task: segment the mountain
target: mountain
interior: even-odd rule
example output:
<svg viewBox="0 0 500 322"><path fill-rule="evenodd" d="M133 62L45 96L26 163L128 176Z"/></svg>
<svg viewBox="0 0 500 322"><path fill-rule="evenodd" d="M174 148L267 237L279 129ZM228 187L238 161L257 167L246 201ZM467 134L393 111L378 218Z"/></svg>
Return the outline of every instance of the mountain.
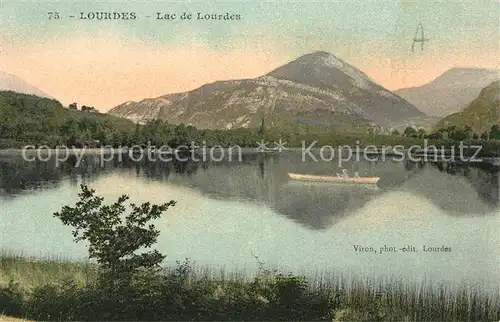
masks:
<svg viewBox="0 0 500 322"><path fill-rule="evenodd" d="M36 96L48 98L52 98L51 96L42 91L36 87L28 83L22 79L14 75L1 71L0 72L0 90L12 91L20 93L36 95Z"/></svg>
<svg viewBox="0 0 500 322"><path fill-rule="evenodd" d="M452 125L456 125L459 127L470 126L475 133L483 133L489 130L495 124L500 125L500 81L496 81L483 89L475 100L473 100L471 104L461 111L450 115L444 118L438 123L437 127L446 127Z"/></svg>
<svg viewBox="0 0 500 322"><path fill-rule="evenodd" d="M141 122L156 118L164 119L173 124L183 123L202 128L215 128L258 127L264 115L267 125L278 127L295 127L301 124L310 124L332 126L341 131L363 130L367 127L376 125L387 127L402 123L408 119L425 117L425 115L408 102L377 84L362 72L327 52L318 52L305 55L260 77L251 79L220 81L205 85L195 90L183 93L170 94L137 102L126 102L110 110L110 114Z"/></svg>
<svg viewBox="0 0 500 322"><path fill-rule="evenodd" d="M447 71L431 82L422 86L397 90L395 93L410 102L421 111L428 115L442 117L459 111L467 106L473 100L477 97L482 89L491 83L500 79L500 71L496 70L469 68L454 68Z"/></svg>

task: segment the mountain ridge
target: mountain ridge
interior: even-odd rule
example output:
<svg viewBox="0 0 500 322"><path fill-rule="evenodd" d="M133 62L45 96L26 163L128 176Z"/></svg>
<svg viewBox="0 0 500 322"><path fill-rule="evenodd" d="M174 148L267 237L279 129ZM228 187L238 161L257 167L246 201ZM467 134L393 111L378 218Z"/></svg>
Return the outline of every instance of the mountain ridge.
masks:
<svg viewBox="0 0 500 322"><path fill-rule="evenodd" d="M445 117L438 122L437 127L442 128L452 125L455 125L461 127L470 126L473 132L480 134L489 131L492 125L500 125L500 81L495 81L484 88L476 98L464 109L459 112L451 114Z"/></svg>
<svg viewBox="0 0 500 322"><path fill-rule="evenodd" d="M359 122L359 130L372 126L390 126L393 122L400 123L405 119L426 117L423 113L402 98L376 83L360 70L329 53L323 51L319 51L301 56L259 77L248 79L218 81L206 84L190 91L179 93L172 93L138 101L128 101L115 107L108 112L113 115L128 118L138 122L145 122L149 119L160 118L176 124L183 123L202 128L219 128L254 127L260 125L262 115L275 127L285 122L290 126L307 116L341 128L347 119L355 123L356 118Z"/></svg>
<svg viewBox="0 0 500 322"><path fill-rule="evenodd" d="M444 117L459 111L467 106L478 96L482 89L500 78L500 70L479 68L455 67L446 71L433 80L420 86L399 89L393 92L411 103L424 113L430 116Z"/></svg>
<svg viewBox="0 0 500 322"><path fill-rule="evenodd" d="M35 86L29 83L23 79L15 75L2 71L0 71L0 90L8 91L12 91L25 94L30 94L51 99L55 98L44 92Z"/></svg>

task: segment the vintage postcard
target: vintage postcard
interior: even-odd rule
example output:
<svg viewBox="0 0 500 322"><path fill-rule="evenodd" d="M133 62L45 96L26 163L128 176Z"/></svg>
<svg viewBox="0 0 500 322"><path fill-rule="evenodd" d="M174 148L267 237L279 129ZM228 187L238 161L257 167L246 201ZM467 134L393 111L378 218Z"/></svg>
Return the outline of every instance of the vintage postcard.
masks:
<svg viewBox="0 0 500 322"><path fill-rule="evenodd" d="M305 1L0 1L0 321L64 321L295 320L308 321L500 321L500 1L371 0Z"/></svg>

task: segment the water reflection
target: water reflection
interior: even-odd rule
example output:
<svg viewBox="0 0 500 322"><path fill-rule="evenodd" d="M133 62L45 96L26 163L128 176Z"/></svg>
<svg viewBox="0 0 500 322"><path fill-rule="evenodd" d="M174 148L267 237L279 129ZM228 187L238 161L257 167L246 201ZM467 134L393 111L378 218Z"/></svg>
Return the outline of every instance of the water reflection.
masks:
<svg viewBox="0 0 500 322"><path fill-rule="evenodd" d="M134 173L139 178L194 188L212 199L227 200L249 200L267 205L283 216L312 229L326 229L363 207L370 201L392 191L402 191L423 197L450 216L466 216L491 214L493 210L499 207L499 167L489 163L471 163L467 164L436 162L425 163L387 161L383 162L353 161L341 165L351 173L358 172L362 175L375 175L381 178L377 189L360 186L293 182L288 179L287 172L315 174L333 174L341 169L336 162L302 162L299 154L289 153L280 155L247 154L242 156L241 163L236 160L217 162L188 160L184 162L167 162L142 160L137 162L124 155L104 163L98 154L85 155L77 167L77 158L71 158L57 166L54 159L44 162L24 162L20 155L2 156L0 160L0 190L4 196L15 196L22 191L57 188L62 180L69 180L74 186L83 181L92 182L101 176L111 173Z"/></svg>
<svg viewBox="0 0 500 322"><path fill-rule="evenodd" d="M171 263L188 257L203 265L226 267L256 265L251 253L256 253L264 263L286 269L331 269L336 272L372 276L388 274L408 281L419 274L433 281L470 281L498 289L499 227L499 168L488 164L461 164L378 162L347 162L341 165L351 172L382 177L378 188L342 185L301 183L288 180L287 172L326 174L339 172L340 168L336 162L301 162L300 155L290 153L281 155L245 155L240 162L149 162L145 160L138 162L125 158L102 164L98 155L86 155L82 164L77 167L74 159L58 166L53 162L41 163L23 162L19 156L0 157L0 233L3 249L37 255L63 255L72 258L85 258L86 250L82 244L74 244L69 227L62 226L59 220L50 215L63 206L75 202L79 183L86 180L109 202L127 193L135 203L148 201L159 203L173 199L179 202L159 220L158 225L162 232L157 245ZM380 246L386 245L397 246L447 245L453 249L452 253L440 254L426 253L360 254L353 251L353 244Z"/></svg>

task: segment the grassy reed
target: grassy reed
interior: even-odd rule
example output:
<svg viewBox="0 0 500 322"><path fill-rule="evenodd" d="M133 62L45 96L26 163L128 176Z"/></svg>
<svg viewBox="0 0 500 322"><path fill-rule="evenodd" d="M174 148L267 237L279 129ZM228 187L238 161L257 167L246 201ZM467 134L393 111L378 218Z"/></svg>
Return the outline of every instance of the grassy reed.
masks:
<svg viewBox="0 0 500 322"><path fill-rule="evenodd" d="M97 270L95 265L88 262L75 262L57 257L52 257L41 259L26 257L21 254L4 253L0 253L0 287L8 285L12 280L20 287L27 290L62 280L72 280L79 285L86 285L89 281L94 280L97 276Z"/></svg>
<svg viewBox="0 0 500 322"><path fill-rule="evenodd" d="M390 280L368 280L342 277L319 271L308 278L281 275L276 272L261 271L253 277L241 272L194 267L188 264L181 264L166 271L161 279L153 278L142 284L121 299L113 298L111 303L96 287L98 275L97 265L87 262L72 262L58 258L38 260L3 253L0 257L0 313L29 319L56 320L124 320L128 318L138 320L287 320L295 319L342 321L364 321L368 320L389 321L417 321L430 320L453 321L500 320L500 294L488 294L479 289L460 287L453 288L434 284L406 284ZM115 306L118 311L120 306L132 307L125 316L114 313L109 305Z"/></svg>
<svg viewBox="0 0 500 322"><path fill-rule="evenodd" d="M23 318L16 318L3 315L0 315L0 321L5 322L29 322L31 321Z"/></svg>

